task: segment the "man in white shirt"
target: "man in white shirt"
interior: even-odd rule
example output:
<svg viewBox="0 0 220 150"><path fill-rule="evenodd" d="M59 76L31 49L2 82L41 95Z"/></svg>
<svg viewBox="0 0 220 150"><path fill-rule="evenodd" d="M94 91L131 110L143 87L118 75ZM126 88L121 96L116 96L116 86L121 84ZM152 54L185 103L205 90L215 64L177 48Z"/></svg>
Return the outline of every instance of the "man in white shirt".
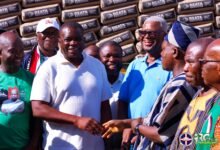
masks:
<svg viewBox="0 0 220 150"><path fill-rule="evenodd" d="M60 49L57 54L46 61L40 68L35 78L32 89L31 98L32 102L33 114L36 117L42 118L44 121L43 148L46 150L79 150L83 149L98 150L104 149L104 144L100 135L103 131L103 127L99 123L111 119L111 113L108 99L111 97L111 91L104 66L100 61L82 52L84 48L83 33L83 28L77 23L71 22L63 24L60 30L60 35L59 39Z"/></svg>

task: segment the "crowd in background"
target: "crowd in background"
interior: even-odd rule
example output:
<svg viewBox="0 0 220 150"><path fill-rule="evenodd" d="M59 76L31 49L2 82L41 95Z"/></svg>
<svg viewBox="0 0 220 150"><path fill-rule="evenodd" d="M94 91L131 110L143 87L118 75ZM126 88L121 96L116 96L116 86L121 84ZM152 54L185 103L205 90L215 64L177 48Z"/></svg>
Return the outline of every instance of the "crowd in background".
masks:
<svg viewBox="0 0 220 150"><path fill-rule="evenodd" d="M169 31L167 31L167 22L162 18L153 16L145 20L139 34L142 49L146 54L136 58L129 64L125 74L121 73L123 51L120 45L113 41L107 41L99 47L95 45L85 46L83 36L83 28L77 22L68 22L60 26L55 19L47 18L39 21L36 30L38 44L29 52L24 54L22 41L16 33L11 31L0 30L0 150L105 150L133 149L138 150L194 150L205 150L209 149L216 150L220 149L220 47L220 40L211 37L199 38L199 29L176 20Z"/></svg>

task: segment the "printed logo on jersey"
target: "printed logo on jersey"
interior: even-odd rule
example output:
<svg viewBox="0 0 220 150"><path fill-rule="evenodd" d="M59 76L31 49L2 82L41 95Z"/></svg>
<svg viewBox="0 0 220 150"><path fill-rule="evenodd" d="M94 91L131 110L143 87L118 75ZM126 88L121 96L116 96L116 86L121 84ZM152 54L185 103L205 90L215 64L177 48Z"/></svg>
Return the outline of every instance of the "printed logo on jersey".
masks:
<svg viewBox="0 0 220 150"><path fill-rule="evenodd" d="M12 87L8 88L8 90L2 89L0 91L0 111L3 113L7 114L11 113L9 114L16 113L20 113L24 111L24 103L23 99L24 97L24 93L19 91L20 90L16 87Z"/></svg>

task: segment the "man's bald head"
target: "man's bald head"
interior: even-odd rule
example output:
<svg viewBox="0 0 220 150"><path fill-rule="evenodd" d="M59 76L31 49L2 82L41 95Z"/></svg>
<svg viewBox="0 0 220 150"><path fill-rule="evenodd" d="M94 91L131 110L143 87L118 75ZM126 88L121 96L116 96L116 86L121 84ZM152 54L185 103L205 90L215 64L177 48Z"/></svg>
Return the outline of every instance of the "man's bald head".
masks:
<svg viewBox="0 0 220 150"><path fill-rule="evenodd" d="M95 45L89 45L89 46L84 49L84 50L87 54L96 58L99 59L99 47Z"/></svg>
<svg viewBox="0 0 220 150"><path fill-rule="evenodd" d="M23 49L23 44L20 38L16 33L9 31L5 32L0 35L0 52L1 68L4 72L11 73L13 73L19 70L24 54Z"/></svg>
<svg viewBox="0 0 220 150"><path fill-rule="evenodd" d="M214 41L214 38L208 37L203 37L205 38L200 38L192 42L187 48L187 49L186 53L190 53L190 54L192 53L198 57L203 57L203 56L208 45L213 41Z"/></svg>
<svg viewBox="0 0 220 150"><path fill-rule="evenodd" d="M20 38L17 34L17 33L10 31L6 31L8 32L5 32L1 34L0 35L0 48L2 51L2 47L7 45L10 44L16 44L16 43L22 46L22 51L23 49L23 44Z"/></svg>
<svg viewBox="0 0 220 150"><path fill-rule="evenodd" d="M202 70L202 76L206 85L216 88L219 92L220 90L220 39L217 39L215 40L209 44L205 52L203 61L200 62L203 63Z"/></svg>
<svg viewBox="0 0 220 150"><path fill-rule="evenodd" d="M203 58L205 51L207 47L214 39L212 38L199 38L191 43L187 48L186 53L184 58L185 60L184 72L186 73L186 79L191 85L196 86L204 86L204 83L201 74L201 67L202 67L199 61L199 59Z"/></svg>
<svg viewBox="0 0 220 150"><path fill-rule="evenodd" d="M211 43L210 44L207 48L205 53L206 57L207 55L211 58L216 59L220 59L220 39L217 39L215 40Z"/></svg>

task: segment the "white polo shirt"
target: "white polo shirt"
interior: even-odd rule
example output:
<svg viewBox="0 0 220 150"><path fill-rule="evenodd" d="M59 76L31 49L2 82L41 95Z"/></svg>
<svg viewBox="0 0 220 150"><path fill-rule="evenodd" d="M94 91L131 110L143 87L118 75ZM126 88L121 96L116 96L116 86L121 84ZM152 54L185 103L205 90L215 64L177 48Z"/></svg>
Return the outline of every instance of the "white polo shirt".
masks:
<svg viewBox="0 0 220 150"><path fill-rule="evenodd" d="M120 72L117 80L112 84L111 85L111 90L113 95L112 96L109 100L112 114L112 119L117 119L118 102L118 97L121 85L122 85L122 80L123 82L124 75Z"/></svg>
<svg viewBox="0 0 220 150"><path fill-rule="evenodd" d="M83 61L77 69L73 64L72 64L64 58L63 54L59 51L55 56L49 58L40 68L35 77L32 88L31 96L31 100L41 100L49 103L53 107L58 110L62 112L79 116L87 117L91 117L99 121L100 121L101 103L102 101L107 100L111 97L111 91L104 66L100 61L94 58L83 53ZM79 150L83 149L98 150L104 149L104 145L101 136L96 136L92 135L85 131L80 130L72 125L56 123L52 122L44 121L44 129L45 131L43 136L44 140L43 145L44 149L57 150L71 150L75 149Z"/></svg>

